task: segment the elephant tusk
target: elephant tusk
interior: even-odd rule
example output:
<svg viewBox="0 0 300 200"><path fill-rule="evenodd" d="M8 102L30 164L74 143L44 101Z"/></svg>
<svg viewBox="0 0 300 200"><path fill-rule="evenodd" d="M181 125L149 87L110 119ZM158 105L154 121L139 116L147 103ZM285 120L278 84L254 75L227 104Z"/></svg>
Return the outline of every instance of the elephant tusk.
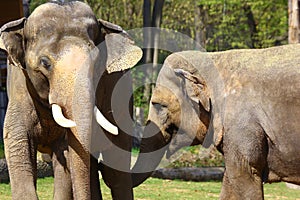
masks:
<svg viewBox="0 0 300 200"><path fill-rule="evenodd" d="M96 118L96 120L100 126L106 130L107 131L114 135L118 135L118 128L107 120L95 105L94 109L94 113Z"/></svg>
<svg viewBox="0 0 300 200"><path fill-rule="evenodd" d="M75 122L64 117L63 112L62 114L62 110L60 106L56 104L52 104L52 114L54 119L57 124L63 127L68 128L75 127L76 125L76 123Z"/></svg>

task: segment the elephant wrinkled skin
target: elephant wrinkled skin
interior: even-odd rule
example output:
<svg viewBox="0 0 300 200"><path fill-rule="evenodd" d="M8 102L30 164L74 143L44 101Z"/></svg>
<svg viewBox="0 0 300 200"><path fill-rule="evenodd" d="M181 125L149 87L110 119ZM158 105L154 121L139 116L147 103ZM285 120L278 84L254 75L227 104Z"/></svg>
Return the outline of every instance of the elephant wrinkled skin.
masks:
<svg viewBox="0 0 300 200"><path fill-rule="evenodd" d="M47 3L38 7L29 17L7 23L0 28L0 48L6 51L8 56L8 77L7 86L9 99L4 128L5 155L8 163L13 199L37 199L36 188L36 156L37 150L52 155L54 171L54 199L101 199L98 171L98 157L100 151L103 155L103 159L116 162L129 170L130 164L130 156L126 157L116 154L114 148L121 148L127 151L131 151L131 136L127 134L116 126L116 117L129 121L121 113L132 113L132 100L122 102L116 107L112 107L111 103L114 86L122 77L123 83L121 96L132 94L131 76L124 73L126 69L133 67L141 57L142 53L141 49L133 45L127 34L121 27L102 20L97 20L90 7L80 1L69 3ZM131 186L131 174L114 169L103 164L102 169L104 180L111 188L113 199L133 199L133 194ZM128 123L127 131L131 129L132 123Z"/></svg>
<svg viewBox="0 0 300 200"><path fill-rule="evenodd" d="M190 51L175 53L167 58L158 76L157 83L152 95L147 123L159 130L156 136L146 125L145 133L151 136L143 140L141 152L151 152L163 147L167 150L167 157L183 146L201 144L205 146L215 145L224 156L226 167L220 199L263 199L263 183L283 181L292 183L300 184L300 122L300 44L254 50L232 50L224 52L207 53L196 51ZM134 174L134 187L144 181L152 172ZM150 163L140 155L133 172L138 172ZM154 170L162 156L162 154L155 159L151 159L152 170Z"/></svg>

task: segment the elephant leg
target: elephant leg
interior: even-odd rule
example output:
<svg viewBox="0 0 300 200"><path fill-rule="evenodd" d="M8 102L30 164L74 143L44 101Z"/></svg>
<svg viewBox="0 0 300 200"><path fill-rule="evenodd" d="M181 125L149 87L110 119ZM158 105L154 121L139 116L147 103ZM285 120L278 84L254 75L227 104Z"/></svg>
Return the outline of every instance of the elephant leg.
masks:
<svg viewBox="0 0 300 200"><path fill-rule="evenodd" d="M236 165L234 166L226 167L227 172L225 178L224 176L224 181L221 194L221 199L236 199L253 200L251 199L259 200L263 200L263 187L261 177L257 174L253 174L253 172L250 172L246 169L240 166L240 167Z"/></svg>
<svg viewBox="0 0 300 200"><path fill-rule="evenodd" d="M90 175L91 187L91 199L94 200L102 200L101 190L100 185L99 177L98 166L98 159L97 159L91 155L90 157L91 165Z"/></svg>
<svg viewBox="0 0 300 200"><path fill-rule="evenodd" d="M115 200L133 200L133 196L132 181L130 173L124 172L117 170L105 165L106 164L101 163L100 169L102 174L102 176L107 186L111 189L112 199Z"/></svg>
<svg viewBox="0 0 300 200"><path fill-rule="evenodd" d="M237 195L230 184L230 183L228 179L226 171L225 171L222 184L222 188L220 196L220 200L238 200L239 198L238 199Z"/></svg>
<svg viewBox="0 0 300 200"><path fill-rule="evenodd" d="M260 127L252 126L243 127L234 128L236 127L231 127L229 132L224 134L224 140L223 138L224 146L224 154L226 170L226 175L224 179L225 183L224 190L222 190L222 196L228 196L227 192L229 187L231 187L230 191L231 190L237 195L238 199L249 199L263 200L263 192L262 175L266 165L267 154L268 150L267 143L263 132Z"/></svg>
<svg viewBox="0 0 300 200"><path fill-rule="evenodd" d="M52 158L54 173L54 200L69 200L73 199L72 187L72 183L71 179L69 162L68 147L66 141L62 143L60 142L56 143L56 144L54 148L55 150L53 154Z"/></svg>
<svg viewBox="0 0 300 200"><path fill-rule="evenodd" d="M103 152L102 153L103 160L104 164L102 162L100 165L100 169L104 180L106 184L110 187L113 200L132 200L133 198L132 180L130 172L131 156L131 140L128 140L128 135L122 132L121 132L115 139L115 144L109 149Z"/></svg>
<svg viewBox="0 0 300 200"><path fill-rule="evenodd" d="M11 124L10 128L6 123L6 127L4 131L4 137L5 153L8 166L9 173L11 186L12 198L15 200L24 199L24 197L29 200L37 200L36 185L37 172L36 155L36 147L32 138L28 137L28 132L23 130L23 127L12 127L16 124Z"/></svg>

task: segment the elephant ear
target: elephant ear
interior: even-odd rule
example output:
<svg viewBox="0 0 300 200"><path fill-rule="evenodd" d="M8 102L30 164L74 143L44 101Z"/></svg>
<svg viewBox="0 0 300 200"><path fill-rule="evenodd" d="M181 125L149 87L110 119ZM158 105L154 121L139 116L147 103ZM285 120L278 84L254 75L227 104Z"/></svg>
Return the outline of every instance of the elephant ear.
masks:
<svg viewBox="0 0 300 200"><path fill-rule="evenodd" d="M206 84L204 80L197 76L189 72L182 69L174 69L175 74L183 79L185 83L185 87L184 89L191 100L197 103L200 103L200 106L205 109L206 112L210 112L210 101L208 92Z"/></svg>
<svg viewBox="0 0 300 200"><path fill-rule="evenodd" d="M99 41L105 41L106 62L106 69L108 73L126 70L132 67L141 59L142 55L142 50L138 46L134 45L134 42L130 38L128 34L119 26L103 20L99 19L100 28L102 39ZM103 46L100 44L100 48Z"/></svg>
<svg viewBox="0 0 300 200"><path fill-rule="evenodd" d="M7 52L8 57L8 61L10 65L13 65L21 68L25 68L24 59L24 39L23 30L26 19L27 18L21 18L21 19L9 22L3 25L0 30L0 49L1 49Z"/></svg>
<svg viewBox="0 0 300 200"><path fill-rule="evenodd" d="M187 94L190 98L192 100L200 103L200 106L205 109L209 113L208 118L209 116L209 125L206 136L203 142L202 146L206 148L207 148L212 144L216 145L214 146L218 146L221 144L223 136L223 129L220 113L218 113L219 109L215 107L213 107L209 92L208 93L207 85L202 77L198 75L195 75L189 72L182 69L174 69L175 74L178 76L183 77L186 82L186 87L185 87Z"/></svg>
<svg viewBox="0 0 300 200"><path fill-rule="evenodd" d="M209 93L207 87L207 85L202 77L197 75L197 76L189 72L182 69L174 69L175 74L180 77L183 78L185 85L183 89L191 100L195 103L193 104L199 105L199 109L200 113L203 112L207 112L203 115L199 115L200 120L204 123L209 123L208 128L206 136L202 144L203 147L208 148L213 142L216 146L220 143L219 138L215 138L214 131L214 121L212 105ZM203 118L200 117L202 116Z"/></svg>

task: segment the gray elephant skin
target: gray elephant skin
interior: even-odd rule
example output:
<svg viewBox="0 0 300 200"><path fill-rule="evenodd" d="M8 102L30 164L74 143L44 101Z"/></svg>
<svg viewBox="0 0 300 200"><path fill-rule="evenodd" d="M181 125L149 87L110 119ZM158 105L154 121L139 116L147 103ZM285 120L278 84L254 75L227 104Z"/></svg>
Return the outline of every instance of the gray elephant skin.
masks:
<svg viewBox="0 0 300 200"><path fill-rule="evenodd" d="M263 199L263 183L269 183L283 181L300 185L300 125L299 121L300 115L300 44L255 50L233 50L222 52L208 53L197 51L190 51L175 53L169 56L165 61L158 77L156 86L151 99L148 118L148 124L145 128L145 134L141 147L141 153L133 170L135 179L134 186L138 185L147 178L159 163L166 150L168 157L182 146L201 144L207 147L213 144L224 155L226 171L224 175L220 199ZM147 153L160 151L161 154L154 154L156 159L147 157Z"/></svg>
<svg viewBox="0 0 300 200"><path fill-rule="evenodd" d="M132 100L121 101L119 106L113 107L111 103L114 87L119 80L123 80L121 97L131 95L131 78L124 71L134 66L141 57L142 53L141 49L135 46L126 33L121 27L102 20L97 20L90 7L82 2L72 2L70 3L47 3L38 7L29 17L7 23L1 27L0 48L7 52L8 58L8 77L7 86L9 101L5 121L4 135L5 153L8 165L13 199L37 199L36 188L36 155L38 151L52 155L54 170L54 199L102 199L99 185L98 164L97 153L102 152L103 160L121 165L129 170L130 164L130 158L115 154L116 149L120 148L130 152L132 138L117 126L116 122L122 119L131 122L132 106ZM131 186L131 175L103 164L101 168L105 182L111 187L113 199L133 199L133 194ZM128 125L128 131L132 123L122 123ZM128 120L123 113L128 113Z"/></svg>

